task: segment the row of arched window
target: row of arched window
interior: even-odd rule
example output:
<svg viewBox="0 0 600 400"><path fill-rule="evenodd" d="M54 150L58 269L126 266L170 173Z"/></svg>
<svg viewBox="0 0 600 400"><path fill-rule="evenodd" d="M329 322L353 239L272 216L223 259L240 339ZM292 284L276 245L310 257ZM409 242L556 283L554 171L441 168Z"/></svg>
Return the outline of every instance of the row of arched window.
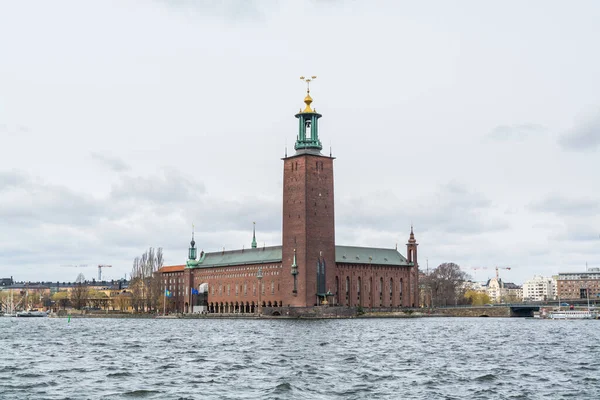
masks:
<svg viewBox="0 0 600 400"><path fill-rule="evenodd" d="M232 285L230 284L223 285L221 283L210 286L211 295L216 295L214 294L230 296L233 292L237 297L241 291L243 295L247 295L248 293L249 286L247 282L242 283L244 284L235 284L232 291ZM270 281L270 290L271 294L275 294L277 286L277 291L279 291L279 284L276 286L274 281ZM252 295L257 295L257 285L254 281L252 284ZM265 282L261 282L261 293L265 295Z"/></svg>
<svg viewBox="0 0 600 400"><path fill-rule="evenodd" d="M383 277L373 280L373 277L369 277L367 282L363 282L363 278L359 276L354 283L356 288L353 299L353 285L349 276L344 277L343 287L340 287L340 281L337 275L335 279L336 291L336 296L342 305L353 306L368 306L373 307L396 306L401 306L403 301L403 285L404 283L401 277L395 286L394 278L389 278L389 281L384 281ZM372 293L372 287L374 292Z"/></svg>

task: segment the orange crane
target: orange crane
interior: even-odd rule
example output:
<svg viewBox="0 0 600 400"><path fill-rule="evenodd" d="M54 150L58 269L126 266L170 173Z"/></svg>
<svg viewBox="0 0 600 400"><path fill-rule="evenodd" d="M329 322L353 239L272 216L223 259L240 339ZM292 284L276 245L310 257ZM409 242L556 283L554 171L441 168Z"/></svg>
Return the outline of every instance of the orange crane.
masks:
<svg viewBox="0 0 600 400"><path fill-rule="evenodd" d="M103 265L98 265L98 281L101 282L102 282L102 268L109 268L113 266L111 265L107 265L101 264Z"/></svg>
<svg viewBox="0 0 600 400"><path fill-rule="evenodd" d="M496 266L495 268L494 266L496 273L496 279L499 279L499 269L511 270L511 267L500 267ZM471 269L475 270L484 269L482 270L492 269L491 267L472 267Z"/></svg>

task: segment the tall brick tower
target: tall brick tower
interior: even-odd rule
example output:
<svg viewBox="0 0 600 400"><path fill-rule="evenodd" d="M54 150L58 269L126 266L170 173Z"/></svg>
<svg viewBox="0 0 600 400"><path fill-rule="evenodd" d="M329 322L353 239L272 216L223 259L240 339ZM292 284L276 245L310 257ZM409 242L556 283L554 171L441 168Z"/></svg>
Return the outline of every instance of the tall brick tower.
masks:
<svg viewBox="0 0 600 400"><path fill-rule="evenodd" d="M295 146L295 154L284 157L283 190L283 208L282 255L283 271L282 288L284 305L301 307L325 304L331 300L329 289L334 288L335 250L334 196L333 157L321 155L322 145L318 135L318 121L321 115L311 108L310 81L317 77L307 78L301 77L307 84L307 94L304 100L306 107L294 116L299 120L298 134Z"/></svg>

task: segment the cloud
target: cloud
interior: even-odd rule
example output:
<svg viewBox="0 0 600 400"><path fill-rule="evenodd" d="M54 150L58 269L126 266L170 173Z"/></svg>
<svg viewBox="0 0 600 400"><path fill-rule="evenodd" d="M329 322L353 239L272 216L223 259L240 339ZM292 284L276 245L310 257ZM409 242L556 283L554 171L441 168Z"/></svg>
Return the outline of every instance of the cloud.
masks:
<svg viewBox="0 0 600 400"><path fill-rule="evenodd" d="M600 228L584 223L569 223L567 226L560 230L555 231L551 238L552 239L564 242L564 241L581 242L595 242L600 246Z"/></svg>
<svg viewBox="0 0 600 400"><path fill-rule="evenodd" d="M581 151L592 151L600 147L600 113L581 121L568 132L562 135L559 139L559 145L566 150Z"/></svg>
<svg viewBox="0 0 600 400"><path fill-rule="evenodd" d="M596 215L600 214L600 200L587 198L580 198L576 199L572 198L568 198L557 194L548 195L548 196L540 201L532 203L528 206L528 209L535 212L539 212L552 213L558 216L583 216Z"/></svg>
<svg viewBox="0 0 600 400"><path fill-rule="evenodd" d="M452 182L446 184L439 186L435 192L418 198L412 198L407 195L401 198L391 192L374 193L368 196L355 197L350 199L339 199L336 208L336 224L344 230L357 231L366 228L374 228L378 230L397 231L406 231L412 221L421 233L431 231L458 234L465 234L469 235L508 229L508 223L494 216L490 211L493 207L491 200L460 183Z"/></svg>
<svg viewBox="0 0 600 400"><path fill-rule="evenodd" d="M177 203L197 200L205 194L206 190L203 183L190 180L181 173L173 169L164 169L160 175L148 177L140 177L122 176L120 182L112 186L111 198L120 201L129 200L136 201L140 201L144 203L165 204Z"/></svg>
<svg viewBox="0 0 600 400"><path fill-rule="evenodd" d="M105 208L103 204L91 197L81 195L65 187L61 186L48 184L34 179L22 172L15 171L0 172L0 191L2 195L0 199L0 216L2 220L10 223L31 225L40 224L87 224L105 213Z"/></svg>
<svg viewBox="0 0 600 400"><path fill-rule="evenodd" d="M19 124L13 126L9 126L9 125L4 123L0 123L0 134L4 133L10 136L12 136L23 135L31 132L31 129L25 125Z"/></svg>
<svg viewBox="0 0 600 400"><path fill-rule="evenodd" d="M227 1L217 0L204 0L200 1L192 0L157 0L157 2L166 6L178 12L186 14L196 14L202 16L218 16L233 20L248 19L262 19L264 13L263 8L266 5L270 7L278 5L276 1L239 0L231 0Z"/></svg>
<svg viewBox="0 0 600 400"><path fill-rule="evenodd" d="M525 124L500 125L493 129L489 135L490 139L503 140L521 140L532 135L542 133L547 129L542 125L531 123L523 123Z"/></svg>
<svg viewBox="0 0 600 400"><path fill-rule="evenodd" d="M92 152L91 155L92 158L97 161L101 164L116 172L122 172L130 170L130 166L122 160L120 158L103 154L98 153L96 152Z"/></svg>

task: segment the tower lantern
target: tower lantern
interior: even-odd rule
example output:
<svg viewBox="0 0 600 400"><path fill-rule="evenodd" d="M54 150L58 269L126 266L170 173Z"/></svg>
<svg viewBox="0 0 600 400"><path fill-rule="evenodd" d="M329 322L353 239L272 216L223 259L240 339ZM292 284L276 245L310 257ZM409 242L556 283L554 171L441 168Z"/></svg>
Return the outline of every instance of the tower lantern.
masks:
<svg viewBox="0 0 600 400"><path fill-rule="evenodd" d="M299 119L299 129L295 146L296 150L310 149L321 150L322 146L318 136L318 120L322 115L317 113L311 106L313 100L310 95L310 82L317 77L312 75L309 79L302 76L299 78L307 83L307 93L304 102L306 105L303 111L302 108L299 113L294 116Z"/></svg>
<svg viewBox="0 0 600 400"><path fill-rule="evenodd" d="M192 235L192 239L190 243L189 254L188 258L190 259L188 260L196 260L197 254L197 249L195 248L194 231L194 227L193 225Z"/></svg>

